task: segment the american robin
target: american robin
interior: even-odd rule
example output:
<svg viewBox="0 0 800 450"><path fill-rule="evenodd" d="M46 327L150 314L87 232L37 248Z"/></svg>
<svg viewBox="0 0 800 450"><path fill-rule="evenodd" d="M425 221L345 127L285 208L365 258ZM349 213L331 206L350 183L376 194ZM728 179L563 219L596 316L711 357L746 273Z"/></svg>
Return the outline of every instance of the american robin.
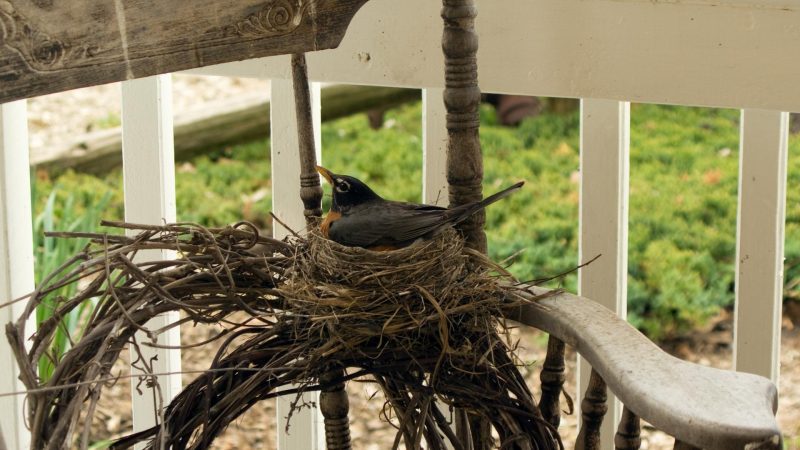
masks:
<svg viewBox="0 0 800 450"><path fill-rule="evenodd" d="M363 182L350 176L336 174L320 166L316 166L317 171L332 185L332 206L321 225L322 234L327 238L346 246L361 247L373 250L385 251L404 247L418 240L432 237L445 228L456 225L487 206L506 197L521 187L525 183L521 181L480 201L469 203L452 208L445 208L436 206L393 201L384 199Z"/></svg>

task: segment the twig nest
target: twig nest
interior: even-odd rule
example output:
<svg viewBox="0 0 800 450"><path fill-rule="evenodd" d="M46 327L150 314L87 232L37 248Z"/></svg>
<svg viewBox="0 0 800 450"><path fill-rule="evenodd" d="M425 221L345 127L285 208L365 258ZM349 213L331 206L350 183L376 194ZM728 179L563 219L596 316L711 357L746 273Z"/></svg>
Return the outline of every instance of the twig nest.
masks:
<svg viewBox="0 0 800 450"><path fill-rule="evenodd" d="M510 276L484 256L466 247L463 238L452 228L435 237L398 250L381 252L340 245L313 232L299 242L291 269L286 274L286 281L280 289L288 303L286 309L292 314L313 315L331 338L345 342L352 338L370 338L380 334L384 343L397 340L397 352L410 354L432 352L469 351L470 340L460 340L451 344L449 334L472 331L487 332L494 330L496 322L514 289L500 283L499 271L504 278ZM433 338L436 343L426 341Z"/></svg>
<svg viewBox="0 0 800 450"><path fill-rule="evenodd" d="M195 378L166 408L161 425L119 440L116 449L149 439L148 448L207 449L219 433L260 400L316 389L328 389L351 378L368 377L383 389L389 407L400 420L398 434L408 448L418 448L423 436L430 448L444 448L442 435L455 440L451 424L434 404L443 402L467 410L491 423L503 447L553 449L559 446L557 434L542 418L518 368L512 346L505 340L503 310L527 302L510 283L500 282L508 274L484 256L469 249L455 231L448 230L435 238L397 251L380 252L344 247L314 233L285 243L260 236L252 225L210 230L190 224L153 226L118 223L110 225L141 231L138 236L91 234L92 245L45 279L32 295L21 319L6 328L27 389L39 390L28 398L33 449L61 449L71 445L82 411L93 411L104 386L113 378L110 367L127 345L137 368L147 373L135 335L152 317L170 311L182 311L188 320L225 326L225 331L216 337L224 340L208 371ZM85 302L95 302L95 312L84 318L83 334L72 336L73 345L64 356L50 355L57 367L49 381L38 379L35 368L55 337L58 321ZM27 348L26 321L34 319L36 306L52 299L55 319L42 324ZM133 263L135 254L150 248L173 250L181 256L173 260ZM52 298L59 287L75 282L79 291L70 298ZM246 321L236 321L233 313L250 315Z"/></svg>
<svg viewBox="0 0 800 450"><path fill-rule="evenodd" d="M292 273L287 276L293 282L327 286L338 286L347 290L372 293L381 292L388 296L397 296L408 286L417 286L430 291L438 291L440 287L454 282L466 275L470 261L469 254L465 253L464 240L452 229L448 229L433 239L419 242L407 247L391 251L374 251L356 247L347 247L325 238L319 232L310 232L304 245L299 245Z"/></svg>

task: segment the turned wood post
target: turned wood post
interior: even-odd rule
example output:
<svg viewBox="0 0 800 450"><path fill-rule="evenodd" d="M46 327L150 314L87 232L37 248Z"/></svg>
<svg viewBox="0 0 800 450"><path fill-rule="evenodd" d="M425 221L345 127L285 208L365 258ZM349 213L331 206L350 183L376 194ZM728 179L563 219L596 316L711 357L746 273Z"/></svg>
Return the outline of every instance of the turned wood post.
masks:
<svg viewBox="0 0 800 450"><path fill-rule="evenodd" d="M477 12L474 0L443 0L442 16L444 23L442 46L445 59L445 87L443 97L447 112L446 125L448 133L447 156L447 175L450 206L455 206L482 199L483 164L479 136L479 107L481 95L477 78L477 60L478 38L474 28L474 23ZM485 220L485 213L481 211L462 223L459 227L466 237L467 245L479 251L486 252L486 239L483 227Z"/></svg>
<svg viewBox="0 0 800 450"><path fill-rule="evenodd" d="M479 137L479 109L481 96L477 76L477 60L478 38L474 26L477 11L475 0L444 0L441 14L444 24L442 46L445 62L445 88L442 96L446 109L446 126L448 134L447 153L447 179L449 187L449 202L451 207L482 199L483 162ZM483 450L482 436L490 432L489 422L476 416L469 418L464 410L457 410L457 432L463 444L469 448L469 442L463 437L471 435L474 450ZM483 253L487 252L486 238L483 228L485 221L485 213L480 211L457 226L466 239L466 245Z"/></svg>
<svg viewBox="0 0 800 450"><path fill-rule="evenodd" d="M312 225L318 222L322 214L321 203L323 193L320 183L320 178L316 168L317 164L310 96L309 83L307 73L305 54L293 54L291 59L298 134L301 173L300 177L301 183L300 196L304 205L304 213L308 225Z"/></svg>
<svg viewBox="0 0 800 450"><path fill-rule="evenodd" d="M641 444L640 418L626 407L624 407L614 442L616 450L638 450Z"/></svg>
<svg viewBox="0 0 800 450"><path fill-rule="evenodd" d="M576 441L576 450L589 450L600 449L600 429L605 414L608 408L606 404L607 397L606 384L599 374L594 370L592 370L585 396L581 404L582 417L583 421L579 434Z"/></svg>
<svg viewBox="0 0 800 450"><path fill-rule="evenodd" d="M300 196L304 205L304 213L308 227L312 227L318 224L322 214L321 203L323 193L320 183L319 175L315 168L317 164L307 67L304 54L292 54L292 71L298 130L298 136L301 172L301 183ZM320 382L324 387L319 394L320 410L324 418L327 450L347 450L351 449L348 414L349 404L344 383L329 384L344 375L343 369L337 368L321 377Z"/></svg>
<svg viewBox="0 0 800 450"><path fill-rule="evenodd" d="M539 403L539 408L544 419L554 427L557 428L560 423L560 397L565 379L565 343L551 334L548 340L547 354L540 375L542 390L541 397Z"/></svg>
<svg viewBox="0 0 800 450"><path fill-rule="evenodd" d="M324 418L327 450L348 450L351 448L350 443L350 434L348 413L349 411L349 402L345 388L344 383L336 383L329 387L323 387L320 394L320 410ZM339 376L343 374L342 369L332 370L321 377L320 383L324 386L334 381Z"/></svg>

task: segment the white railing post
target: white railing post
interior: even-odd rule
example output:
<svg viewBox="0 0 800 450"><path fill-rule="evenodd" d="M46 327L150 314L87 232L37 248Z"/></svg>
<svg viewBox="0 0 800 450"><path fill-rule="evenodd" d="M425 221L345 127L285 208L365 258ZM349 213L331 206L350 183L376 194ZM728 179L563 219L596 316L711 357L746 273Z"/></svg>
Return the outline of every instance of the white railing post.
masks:
<svg viewBox="0 0 800 450"><path fill-rule="evenodd" d="M762 375L778 384L782 301L783 291L783 261L788 145L788 113L783 112L746 109L741 114L739 181L737 224L736 292L734 347L734 366L736 370Z"/></svg>
<svg viewBox="0 0 800 450"><path fill-rule="evenodd" d="M591 298L615 312L624 319L627 313L627 256L629 165L629 139L630 103L607 100L581 99L580 158L581 184L579 222L580 232L579 259L581 263L601 254L601 259L579 271L579 295ZM607 404L608 408L601 430L602 449L614 449L613 439L621 413L619 402L609 393ZM577 374L579 390L576 416L580 419L580 401L583 397L588 383L591 366L580 357Z"/></svg>
<svg viewBox="0 0 800 450"><path fill-rule="evenodd" d="M446 152L448 136L446 126L446 111L443 100L443 88L424 88L422 92L423 114L422 113L423 140L423 203L441 206L446 206L449 202L446 174Z"/></svg>
<svg viewBox="0 0 800 450"><path fill-rule="evenodd" d="M26 100L0 105L0 304L30 293L34 288L34 264L28 144L27 111ZM7 449L23 449L29 447L30 437L24 421L24 396L0 397L0 427ZM19 369L3 332L0 342L0 393L23 391L25 386L18 379ZM4 325L18 319L25 307L25 303L20 302L0 310L0 324ZM29 320L30 329L26 330L25 339L33 332L34 322Z"/></svg>
<svg viewBox="0 0 800 450"><path fill-rule="evenodd" d="M171 74L122 82L122 120L125 220L129 222L151 224L171 223L176 221ZM137 392L137 378L132 378L133 416L133 427L136 432L156 425L160 412L181 389L181 371L180 350L148 347L149 339L141 332L136 334L136 338L144 354L145 363L152 364L152 373L172 373L173 375L157 376L158 389L150 388L144 383L139 384L142 395ZM152 319L145 326L152 330L159 329L177 321L179 317L176 311ZM176 327L160 335L157 341L159 345L180 346L180 330ZM137 254L137 261L152 260L175 257L167 252L154 251ZM132 368L132 374L143 374L139 370Z"/></svg>
<svg viewBox="0 0 800 450"><path fill-rule="evenodd" d="M296 232L302 233L306 226L300 194L300 169L299 148L292 76L287 70L287 79L272 79L271 84L271 150L273 206L273 213ZM296 399L294 395L277 398L276 407L278 439L277 448L281 450L310 449L321 449L325 447L323 420L318 408L303 408L292 413L289 432L286 431L287 418ZM317 160L321 162L320 101L320 83L311 83L311 98L317 156ZM277 238L284 238L289 231L274 221L273 226L273 235ZM318 404L319 392L310 392L305 394L301 402ZM286 56L286 68L291 67Z"/></svg>

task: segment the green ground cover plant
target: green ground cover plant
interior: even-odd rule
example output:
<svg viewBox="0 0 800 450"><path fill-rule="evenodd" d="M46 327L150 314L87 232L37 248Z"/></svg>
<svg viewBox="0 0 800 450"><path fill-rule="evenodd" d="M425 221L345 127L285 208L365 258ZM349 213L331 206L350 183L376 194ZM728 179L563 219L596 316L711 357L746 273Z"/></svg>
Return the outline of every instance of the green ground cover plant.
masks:
<svg viewBox="0 0 800 450"><path fill-rule="evenodd" d="M656 340L697 326L733 301L738 165L739 111L652 105L632 105L628 302L630 321ZM488 209L487 224L491 256L496 260L513 259L511 269L520 279L529 280L549 276L573 268L577 263L579 184L579 114L546 114L526 120L516 129L500 126L490 105L481 107L481 139L485 156L485 195L519 180L528 181L522 191ZM383 128L374 131L363 114L323 123L324 166L362 179L386 197L417 202L421 197L421 105L417 103L387 112ZM226 148L177 166L176 180L178 220L218 226L245 218L265 229L270 229L271 179L268 142L260 141L241 146ZM98 193L110 191L108 203L95 215L115 219L122 218L121 176L117 170L100 179L70 172L51 180L45 173L36 177L40 193L35 204L36 215L45 208L49 190L58 187L55 203L63 201L66 192L78 192L73 208L91 208L99 202ZM796 296L800 265L800 153L800 136L791 136L788 172L785 285L793 287L786 297ZM576 275L569 275L562 283L567 289L576 290ZM593 264L606 264L602 257Z"/></svg>

